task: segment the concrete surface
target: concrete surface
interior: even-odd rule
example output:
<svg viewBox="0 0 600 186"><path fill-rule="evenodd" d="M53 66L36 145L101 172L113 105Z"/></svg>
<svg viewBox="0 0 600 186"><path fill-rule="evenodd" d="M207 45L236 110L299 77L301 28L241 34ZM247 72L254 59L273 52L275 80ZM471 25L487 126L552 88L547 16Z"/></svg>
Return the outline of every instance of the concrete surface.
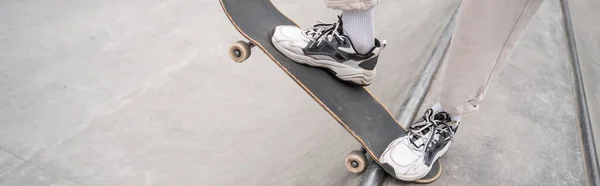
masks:
<svg viewBox="0 0 600 186"><path fill-rule="evenodd" d="M230 60L227 51L230 44L242 38L228 22L217 1L208 0L184 1L133 0L121 1L23 1L9 0L0 2L0 167L0 185L344 185L356 185L361 177L346 171L342 159L359 145L335 121L264 55L257 50L245 64L236 64ZM576 128L572 82L558 3L554 1L547 1L509 64L491 89L480 112L466 117L457 138L457 143L443 159L444 176L433 185L570 185L584 185L579 144ZM376 12L376 32L380 38L388 40L389 46L381 57L378 77L370 88L392 111L396 112L418 74L446 24L459 1L382 1ZM333 21L337 12L325 9L321 0L276 1L279 8L303 26L310 26L318 19ZM426 105L439 93L434 87ZM387 185L401 184L388 178Z"/></svg>
<svg viewBox="0 0 600 186"><path fill-rule="evenodd" d="M583 78L584 87L586 92L587 104L589 110L596 146L600 145L600 85L598 81L600 78L600 55L598 55L598 51L600 51L600 25L597 24L597 18L600 17L600 2L587 0L569 0L574 32L579 58L581 65L581 71ZM596 148L598 154L600 154L600 148Z"/></svg>
<svg viewBox="0 0 600 186"><path fill-rule="evenodd" d="M488 89L479 111L466 115L457 133L455 144L441 160L444 167L442 178L432 185L586 185L585 174L583 168L577 117L571 63L568 52L568 47L563 25L560 2L556 0L546 0L535 17L526 33L504 69ZM434 84L421 109L424 110L436 102L441 93L442 74L446 72L441 70L435 80ZM388 183L397 183L389 180Z"/></svg>
<svg viewBox="0 0 600 186"><path fill-rule="evenodd" d="M130 0L126 1L23 1L9 0L0 2L0 92L0 185L239 185L346 185L361 177L347 173L342 159L359 145L335 121L264 55L258 51L244 64L233 63L227 53L229 45L242 38L229 23L218 2L213 0L187 1ZM377 35L389 42L387 54L381 56L379 76L370 89L392 110L397 111L401 100L424 63L459 1L420 1L385 1L377 10ZM310 26L318 19L333 21L338 12L327 10L321 0L275 1L282 10L302 25Z"/></svg>

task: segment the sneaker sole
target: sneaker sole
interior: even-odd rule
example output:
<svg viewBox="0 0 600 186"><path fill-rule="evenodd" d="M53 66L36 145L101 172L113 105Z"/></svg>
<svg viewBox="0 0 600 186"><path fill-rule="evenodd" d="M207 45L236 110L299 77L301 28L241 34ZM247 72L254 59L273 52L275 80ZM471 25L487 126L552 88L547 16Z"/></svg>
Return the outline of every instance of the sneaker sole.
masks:
<svg viewBox="0 0 600 186"><path fill-rule="evenodd" d="M311 66L324 68L332 72L335 76L344 81L363 86L370 85L373 79L375 74L375 70L371 71L370 70L358 69L345 65L336 61L334 62L327 60L323 60L315 59L311 57L290 52L276 42L272 36L272 44L283 54L287 57L298 63L307 65Z"/></svg>

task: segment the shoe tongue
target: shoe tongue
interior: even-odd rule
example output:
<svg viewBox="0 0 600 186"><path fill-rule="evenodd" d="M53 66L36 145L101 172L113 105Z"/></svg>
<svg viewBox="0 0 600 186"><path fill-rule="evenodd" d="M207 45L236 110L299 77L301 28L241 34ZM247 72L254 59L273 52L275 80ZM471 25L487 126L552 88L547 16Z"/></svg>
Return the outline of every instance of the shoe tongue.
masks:
<svg viewBox="0 0 600 186"><path fill-rule="evenodd" d="M449 114L445 112L439 112L441 113L437 113L434 117L435 121L436 120L447 122L451 121L451 118Z"/></svg>
<svg viewBox="0 0 600 186"><path fill-rule="evenodd" d="M411 139L410 139L413 144L417 146L415 147L422 148L423 148L425 143L427 142L427 138L430 136L430 132L432 132L430 127L424 129L420 132L418 132L422 135L417 134L413 135Z"/></svg>
<svg viewBox="0 0 600 186"><path fill-rule="evenodd" d="M459 126L458 125L459 121L453 120L452 116L449 113L445 112L439 112L441 113L437 113L434 117L435 120L440 121L441 121L446 125L453 128L454 129Z"/></svg>

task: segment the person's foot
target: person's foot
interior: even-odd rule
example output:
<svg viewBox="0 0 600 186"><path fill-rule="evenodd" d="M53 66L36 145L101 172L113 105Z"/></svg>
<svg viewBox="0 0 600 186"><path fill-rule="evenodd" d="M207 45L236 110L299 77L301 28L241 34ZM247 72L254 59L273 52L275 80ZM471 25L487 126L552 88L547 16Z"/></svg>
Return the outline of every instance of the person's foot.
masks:
<svg viewBox="0 0 600 186"><path fill-rule="evenodd" d="M375 73L375 69L380 52L385 46L385 41L381 42L375 38L375 45L370 51L365 54L361 54L357 53L351 40L347 36L343 34L343 26L341 18L336 23L328 24L318 21L314 27L306 29L301 29L295 26L287 25L279 26L275 28L272 39L273 45L287 57L298 63L327 69L331 71L341 80L360 85L369 85L373 80Z"/></svg>
<svg viewBox="0 0 600 186"><path fill-rule="evenodd" d="M428 174L434 162L440 157L445 154L453 141L453 137L458 127L459 121L453 121L448 113L443 111L434 109L428 109L424 114L424 116L416 122L409 126L407 134L391 142L379 159L382 165L387 172L399 180L408 181L414 181L422 178Z"/></svg>

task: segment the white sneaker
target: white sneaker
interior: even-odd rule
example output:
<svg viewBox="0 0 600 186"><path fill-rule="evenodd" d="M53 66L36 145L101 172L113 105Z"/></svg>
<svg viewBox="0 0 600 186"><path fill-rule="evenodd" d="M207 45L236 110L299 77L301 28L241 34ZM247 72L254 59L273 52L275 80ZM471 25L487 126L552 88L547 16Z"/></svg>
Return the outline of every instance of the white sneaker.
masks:
<svg viewBox="0 0 600 186"><path fill-rule="evenodd" d="M272 42L275 47L286 56L296 62L316 67L321 67L333 72L338 79L360 85L369 85L373 80L375 73L375 69L380 52L385 46L385 41L381 42L375 38L375 46L366 54L361 54L357 53L349 37L343 35L342 21L340 16L337 23L330 24L326 24L320 21L312 28L302 29L295 26L285 25L276 27L273 34Z"/></svg>
<svg viewBox="0 0 600 186"><path fill-rule="evenodd" d="M408 181L413 181L421 179L429 173L434 162L440 157L445 154L452 143L454 135L458 127L459 122L453 121L448 113L438 110L428 109L425 113L423 117L416 122L409 126L407 134L391 142L380 158L381 165L387 172L399 180Z"/></svg>

